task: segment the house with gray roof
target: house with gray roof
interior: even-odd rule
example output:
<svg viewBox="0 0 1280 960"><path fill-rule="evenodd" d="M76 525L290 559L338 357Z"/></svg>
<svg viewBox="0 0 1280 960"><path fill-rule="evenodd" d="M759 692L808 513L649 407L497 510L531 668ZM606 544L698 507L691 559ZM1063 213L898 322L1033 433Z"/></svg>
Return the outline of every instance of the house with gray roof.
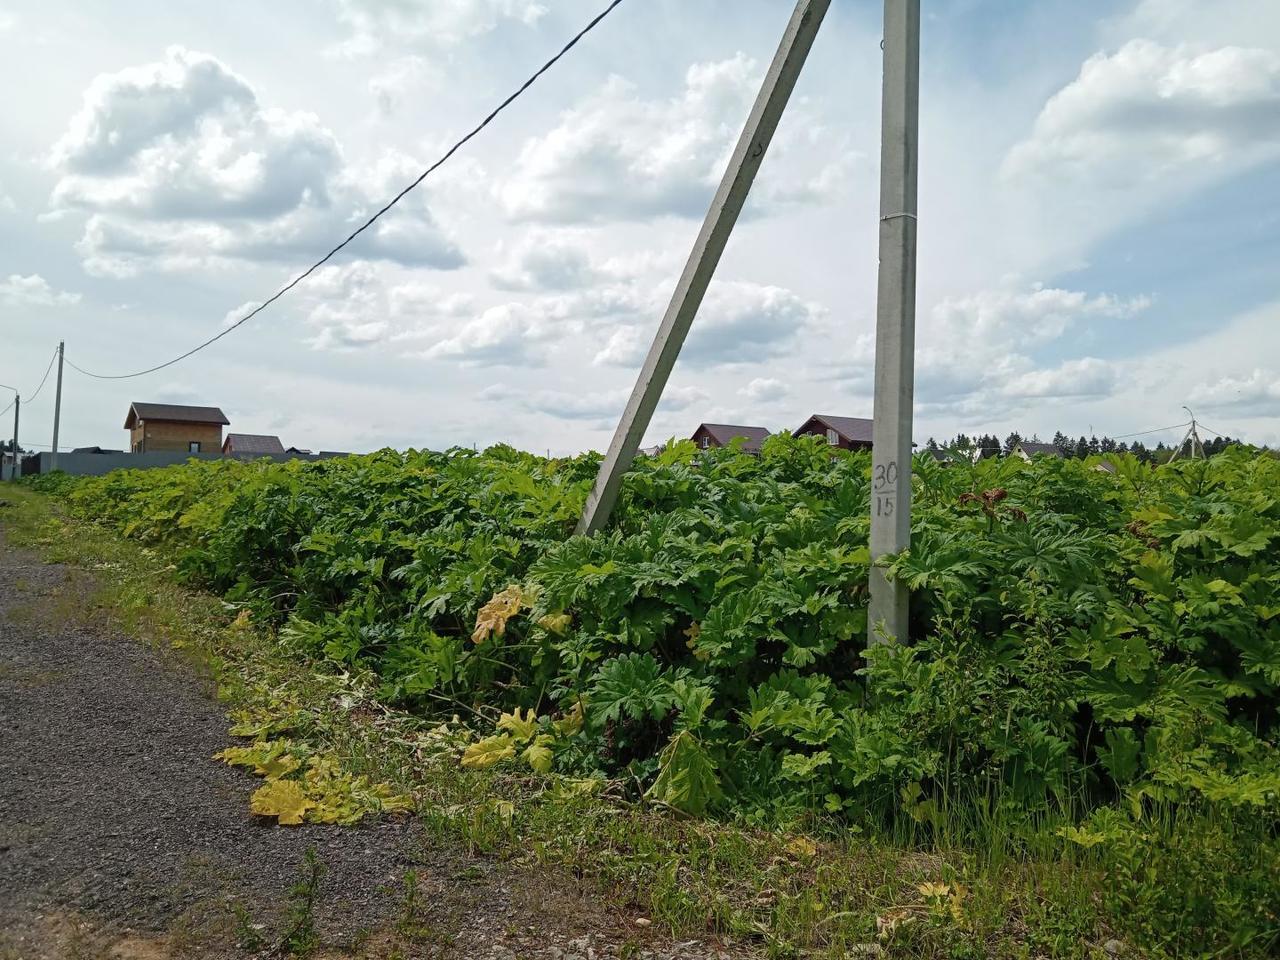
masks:
<svg viewBox="0 0 1280 960"><path fill-rule="evenodd" d="M286 454L286 450L278 436L234 433L228 433L220 451L225 455L237 454L246 455L258 455L262 456L277 455L282 456Z"/></svg>

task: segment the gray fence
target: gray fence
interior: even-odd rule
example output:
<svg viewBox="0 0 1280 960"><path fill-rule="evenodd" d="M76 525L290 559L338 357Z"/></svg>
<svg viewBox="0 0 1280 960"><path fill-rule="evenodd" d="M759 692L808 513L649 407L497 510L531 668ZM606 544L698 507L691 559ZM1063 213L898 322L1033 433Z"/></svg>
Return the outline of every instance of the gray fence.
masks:
<svg viewBox="0 0 1280 960"><path fill-rule="evenodd" d="M346 455L339 453L268 455L242 454L232 454L225 457L219 453L193 453L175 451L171 452L122 453L76 453L62 452L58 454L57 469L72 475L98 476L120 469L145 469L165 467L185 463L191 459L207 461L231 458L241 460L270 459L275 461L294 460L313 461ZM51 453L42 451L39 455L39 474L51 472Z"/></svg>

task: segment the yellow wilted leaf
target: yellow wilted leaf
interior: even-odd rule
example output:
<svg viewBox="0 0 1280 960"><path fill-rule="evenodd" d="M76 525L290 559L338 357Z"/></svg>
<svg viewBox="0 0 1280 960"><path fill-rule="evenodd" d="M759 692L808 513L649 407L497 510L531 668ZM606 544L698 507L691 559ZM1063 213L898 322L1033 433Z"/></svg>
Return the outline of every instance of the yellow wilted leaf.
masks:
<svg viewBox="0 0 1280 960"><path fill-rule="evenodd" d="M565 737L576 735L582 728L584 724L584 704L580 698L574 705L561 719L554 721L552 725L557 734Z"/></svg>
<svg viewBox="0 0 1280 960"><path fill-rule="evenodd" d="M497 594L479 610L475 629L472 635L473 642L482 643L491 636L504 636L507 621L519 613L522 607L526 605L525 598L519 585L512 585L503 591Z"/></svg>
<svg viewBox="0 0 1280 960"><path fill-rule="evenodd" d="M926 882L918 886L918 890L925 899L945 898L951 893L951 889L949 885L941 883Z"/></svg>
<svg viewBox="0 0 1280 960"><path fill-rule="evenodd" d="M504 800L498 800L493 802L492 810L508 828L513 822L516 810L515 806L511 802Z"/></svg>
<svg viewBox="0 0 1280 960"><path fill-rule="evenodd" d="M807 838L798 836L793 838L786 843L784 848L786 852L795 857L803 859L811 858L816 855L817 849L815 844Z"/></svg>
<svg viewBox="0 0 1280 960"><path fill-rule="evenodd" d="M695 622L690 625L683 633L687 637L686 646L698 660L705 661L709 659L709 655L706 651L699 648L697 642L700 636L701 629L700 624Z"/></svg>
<svg viewBox="0 0 1280 960"><path fill-rule="evenodd" d="M302 764L298 759L288 754L283 754L279 756L267 759L255 768L256 772L270 780L278 779L299 768Z"/></svg>
<svg viewBox="0 0 1280 960"><path fill-rule="evenodd" d="M539 625L553 633L560 634L564 632L572 624L572 617L569 613L562 613L549 614L542 617L538 620Z"/></svg>
<svg viewBox="0 0 1280 960"><path fill-rule="evenodd" d="M553 754L548 745L551 741L550 737L544 735L539 737L523 751L522 756L534 771L541 774L546 774L551 771L553 762Z"/></svg>
<svg viewBox="0 0 1280 960"><path fill-rule="evenodd" d="M521 709L517 707L513 714L503 713L497 724L498 729L509 731L517 740L524 741L532 739L538 730L538 720L532 709L526 711L522 718Z"/></svg>
<svg viewBox="0 0 1280 960"><path fill-rule="evenodd" d="M461 765L468 768L481 769L490 767L506 759L514 757L515 751L513 742L508 735L499 735L479 741L467 747L461 759Z"/></svg>
<svg viewBox="0 0 1280 960"><path fill-rule="evenodd" d="M237 630L247 630L251 625L251 614L249 608L242 608L230 625L231 628Z"/></svg>
<svg viewBox="0 0 1280 960"><path fill-rule="evenodd" d="M306 797L298 783L290 780L273 780L261 787L252 795L250 803L251 811L256 814L276 817L281 825L296 825L301 824L307 811L316 805Z"/></svg>

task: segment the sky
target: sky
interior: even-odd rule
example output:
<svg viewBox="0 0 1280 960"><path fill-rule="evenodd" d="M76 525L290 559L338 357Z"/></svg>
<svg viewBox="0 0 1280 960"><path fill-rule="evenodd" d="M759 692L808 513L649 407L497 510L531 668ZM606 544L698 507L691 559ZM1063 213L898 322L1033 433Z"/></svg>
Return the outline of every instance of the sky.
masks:
<svg viewBox="0 0 1280 960"><path fill-rule="evenodd" d="M1186 422L1185 404L1209 430L1280 446L1280 2L1263 0L923 0L915 439L970 433L1123 436ZM192 358L135 380L98 380L66 368L60 445L128 448L124 419L131 401L219 405L236 432L278 434L287 446L351 451L500 443L555 455L606 446L793 6L789 0L627 0L511 108L338 257L265 311ZM93 373L126 374L169 360L218 332L280 288L413 179L605 6L605 0L233 0L212 4L0 0L0 382L31 396L61 339L69 361ZM872 416L882 5L872 0L835 0L646 439L689 436L701 421L795 428L813 413ZM23 446L47 448L52 436L53 387L22 408ZM1143 441L1178 441L1180 429L1142 435Z"/></svg>

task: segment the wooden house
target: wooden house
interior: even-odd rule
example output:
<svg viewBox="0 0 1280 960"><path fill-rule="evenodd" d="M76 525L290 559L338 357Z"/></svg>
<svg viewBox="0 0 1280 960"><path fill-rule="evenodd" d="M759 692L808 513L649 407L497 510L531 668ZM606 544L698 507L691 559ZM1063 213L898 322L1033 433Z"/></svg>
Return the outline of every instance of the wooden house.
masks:
<svg viewBox="0 0 1280 960"><path fill-rule="evenodd" d="M124 428L130 431L131 452L181 451L193 453L218 453L222 447L222 428L230 423L219 407L211 407L136 402L131 404Z"/></svg>

